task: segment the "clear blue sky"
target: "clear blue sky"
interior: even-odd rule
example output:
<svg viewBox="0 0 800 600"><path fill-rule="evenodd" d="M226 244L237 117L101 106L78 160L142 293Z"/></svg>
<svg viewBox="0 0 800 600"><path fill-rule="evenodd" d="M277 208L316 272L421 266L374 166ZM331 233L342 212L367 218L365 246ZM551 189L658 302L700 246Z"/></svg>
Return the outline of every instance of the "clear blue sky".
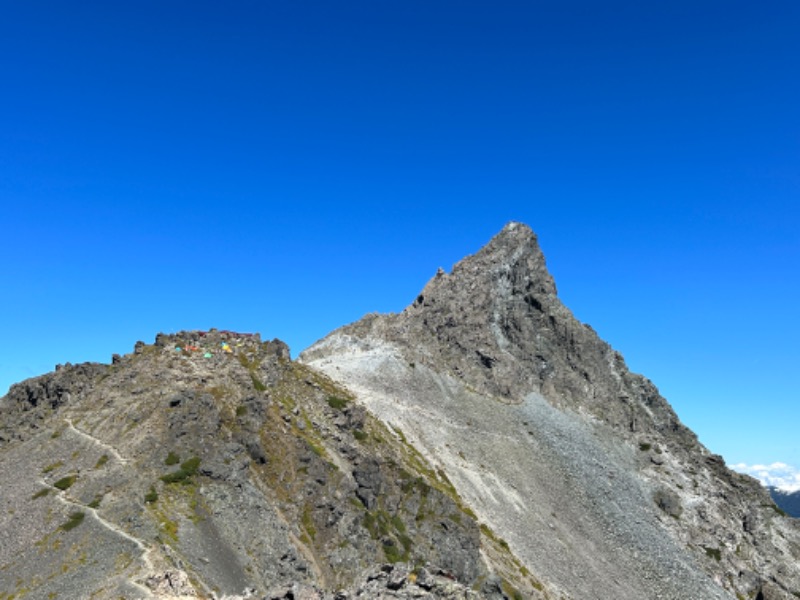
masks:
<svg viewBox="0 0 800 600"><path fill-rule="evenodd" d="M0 10L0 330L0 394L13 382L52 370L57 362L107 361L160 331L213 327L259 332L287 341L295 354L333 329L372 311L401 311L435 272L476 251L509 220L525 221L537 232L564 302L624 355L632 369L650 377L705 444L731 462L800 464L800 345L800 3L723 1L621 2L330 1L172 2L31 2L5 2Z"/></svg>

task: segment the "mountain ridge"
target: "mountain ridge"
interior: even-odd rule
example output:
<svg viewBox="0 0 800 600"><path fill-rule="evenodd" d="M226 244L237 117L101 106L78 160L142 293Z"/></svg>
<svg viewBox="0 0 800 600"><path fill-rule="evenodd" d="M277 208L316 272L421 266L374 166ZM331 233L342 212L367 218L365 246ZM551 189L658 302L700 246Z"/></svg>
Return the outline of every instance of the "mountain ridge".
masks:
<svg viewBox="0 0 800 600"><path fill-rule="evenodd" d="M378 597L393 590L397 597L511 597L509 590L532 588L534 580L501 566L501 578L492 561L518 564L508 550L491 540L445 479L397 435L361 408L348 393L323 375L290 360L288 347L280 341L262 342L259 336L213 331L156 335L155 344L137 343L132 353L114 357L112 364L66 365L49 374L16 384L0 404L0 480L11 482L0 499L0 529L6 542L0 550L0 597L176 598L334 598L345 594Z"/></svg>
<svg viewBox="0 0 800 600"><path fill-rule="evenodd" d="M787 514L792 517L800 519L800 490L787 490L772 486L768 486L769 493L776 505Z"/></svg>
<svg viewBox="0 0 800 600"><path fill-rule="evenodd" d="M15 384L0 401L0 480L13 483L0 499L0 531L9 542L0 549L0 598L67 596L186 598L210 597L307 598L527 598L552 600L670 598L789 600L800 595L800 526L781 514L755 479L729 471L721 458L704 448L647 378L629 372L622 357L562 305L534 233L525 225L511 222L481 250L457 263L449 274L439 270L407 309L398 314L371 314L326 336L292 360L284 342L226 331L190 331L157 335L154 344L137 343L132 353L114 357L111 364L64 365L52 373Z"/></svg>
<svg viewBox="0 0 800 600"><path fill-rule="evenodd" d="M628 597L646 597L654 592L650 580L645 590L636 579L655 578L663 597L720 597L721 587L746 597L760 593L756 571L765 567L760 556L766 544L775 546L772 552L783 554L781 534L761 532L755 525L769 522L771 501L756 481L727 469L722 458L705 450L647 378L629 372L623 359L589 327L577 321L559 299L534 233L525 225L511 222L481 250L456 264L449 275L440 269L412 304L399 314L368 316L327 336L300 355L300 360L319 369L356 392L371 410L411 435L431 461L442 461L451 480L473 507L486 507L479 515L495 525L540 577L550 572L570 597L626 597L604 574L615 569L583 555L587 583L571 581L569 572L546 555L559 552L554 542L545 553L519 536L518 529L550 536L551 527L536 508L527 510L529 521L517 522L507 516L521 509L512 497L497 502L493 489L525 489L525 496L554 509L571 506L570 519L590 533L585 536L637 577L618 573L617 580L626 582ZM608 500L593 495L581 500L582 491L561 480L565 475L601 484L592 478L604 460L615 474L635 474L627 480L630 493L622 496L611 490L617 504L639 497L628 509L637 512L642 524L669 532L663 548L642 550L623 513L612 516L607 531L597 531L584 518ZM497 427L514 440L491 457L495 468L507 454L526 464L525 475L508 470L498 483L486 474L480 477L458 459L470 449L460 444L457 433L490 413ZM586 458L559 443L558 428L583 441ZM548 451L553 464L542 467L532 458ZM792 568L787 593L798 590L797 570ZM651 513L642 500L646 497L661 512ZM527 456L516 453L525 443L532 446ZM736 572L739 580L727 580L726 570ZM562 542L579 543L565 531ZM722 494L729 502L706 501ZM705 587L704 577L709 577L717 588ZM730 539L719 540L721 530L729 531ZM642 572L642 557L653 563ZM780 578L768 574L765 586ZM482 447L484 455L493 453L492 447ZM534 473L535 487L525 479ZM448 427L446 443L438 442ZM424 420L413 415L426 410ZM534 426L550 419L548 427ZM693 578L691 587L680 584ZM607 515L595 514L602 523Z"/></svg>

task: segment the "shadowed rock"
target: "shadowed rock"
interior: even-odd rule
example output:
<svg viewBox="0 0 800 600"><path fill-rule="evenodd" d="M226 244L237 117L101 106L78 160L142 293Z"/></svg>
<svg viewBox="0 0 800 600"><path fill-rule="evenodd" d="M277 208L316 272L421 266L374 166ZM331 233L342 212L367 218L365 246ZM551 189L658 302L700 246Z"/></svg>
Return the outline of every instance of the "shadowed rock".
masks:
<svg viewBox="0 0 800 600"><path fill-rule="evenodd" d="M334 332L301 354L300 360L347 386L375 415L402 432L427 459L440 467L464 499L547 587L574 598L718 598L753 597L762 589L779 589L787 598L800 588L800 539L796 522L778 516L767 494L755 480L728 470L721 458L708 452L686 428L650 381L628 370L623 359L588 326L578 322L560 301L534 234L526 225L511 222L479 252L458 262L449 274L440 269L411 304L400 314L372 315Z"/></svg>

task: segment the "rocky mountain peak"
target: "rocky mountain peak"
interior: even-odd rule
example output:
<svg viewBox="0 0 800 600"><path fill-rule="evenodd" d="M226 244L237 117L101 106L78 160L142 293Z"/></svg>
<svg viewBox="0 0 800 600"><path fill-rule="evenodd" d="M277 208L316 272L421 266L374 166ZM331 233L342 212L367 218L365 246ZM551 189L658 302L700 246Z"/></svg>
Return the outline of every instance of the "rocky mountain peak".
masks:
<svg viewBox="0 0 800 600"><path fill-rule="evenodd" d="M449 274L440 269L406 310L394 315L370 315L327 336L300 355L300 361L322 371L355 393L374 414L400 431L430 460L440 466L480 518L491 525L560 598L787 598L800 593L800 533L794 524L779 516L767 494L756 481L728 470L721 457L711 454L683 424L650 380L629 371L622 356L561 304L535 235L526 225L510 222L481 250L457 263Z"/></svg>
<svg viewBox="0 0 800 600"><path fill-rule="evenodd" d="M478 252L459 261L448 275L441 268L425 287L409 309L413 310L432 306L438 303L449 307L455 303L465 309L479 310L487 307L482 303L489 299L495 307L502 303L526 298L535 305L554 299L557 293L553 278L547 270L544 256L539 247L536 236L528 226L520 223L510 222Z"/></svg>
<svg viewBox="0 0 800 600"><path fill-rule="evenodd" d="M532 230L511 222L482 249L434 277L401 314L370 315L325 337L293 361L283 341L262 342L260 335L214 330L159 334L152 345L137 341L131 354L113 355L110 363L65 364L52 373L16 384L0 404L0 597L344 599L353 598L619 599L674 598L791 600L800 596L800 527L777 508L757 481L729 470L686 429L650 381L628 370L622 357L562 305Z"/></svg>
<svg viewBox="0 0 800 600"><path fill-rule="evenodd" d="M529 390L547 391L557 401L586 404L585 394L577 392L588 382L606 378L607 363L624 370L624 361L596 336L592 329L578 322L558 298L556 287L534 233L526 224L510 222L476 253L461 260L447 273L440 269L403 313L379 318L370 317L352 326L354 333L374 327L382 335L408 347L415 356L414 361L446 368L455 376L468 378L475 387L490 396L503 398L509 402L519 402ZM590 358L575 356L589 352ZM586 366L576 373L578 363Z"/></svg>

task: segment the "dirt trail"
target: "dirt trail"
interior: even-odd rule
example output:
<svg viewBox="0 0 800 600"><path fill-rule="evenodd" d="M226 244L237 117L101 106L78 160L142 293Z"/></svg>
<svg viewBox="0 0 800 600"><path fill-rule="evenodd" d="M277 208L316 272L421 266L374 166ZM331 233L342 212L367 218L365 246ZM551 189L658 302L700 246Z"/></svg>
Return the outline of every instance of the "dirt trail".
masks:
<svg viewBox="0 0 800 600"><path fill-rule="evenodd" d="M79 503L68 497L65 491L59 489L40 478L38 482L42 485L56 492L56 498L64 504L90 513L97 522L107 529L114 533L135 544L141 552L141 559L144 564L144 569L143 578L154 573L154 566L149 556L152 549L141 540L121 529L113 523L108 521L100 515L96 509ZM149 589L134 581L129 582L143 591L148 598L153 597Z"/></svg>
<svg viewBox="0 0 800 600"><path fill-rule="evenodd" d="M112 454L119 463L124 465L128 464L128 459L124 458L114 447L83 431L77 428L69 417L65 417L64 420L67 424L69 429L74 432L79 436L84 438L105 449Z"/></svg>

